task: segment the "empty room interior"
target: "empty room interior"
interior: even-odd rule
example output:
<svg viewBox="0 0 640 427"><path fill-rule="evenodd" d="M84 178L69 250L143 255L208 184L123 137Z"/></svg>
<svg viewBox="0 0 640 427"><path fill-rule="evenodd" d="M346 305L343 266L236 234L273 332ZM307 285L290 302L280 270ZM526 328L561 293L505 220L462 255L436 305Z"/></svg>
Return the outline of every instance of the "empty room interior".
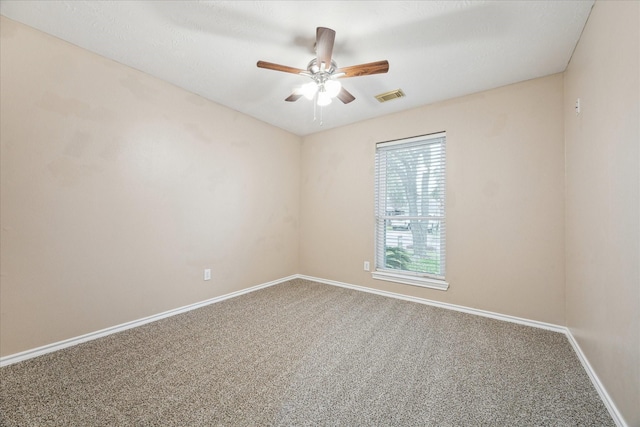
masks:
<svg viewBox="0 0 640 427"><path fill-rule="evenodd" d="M0 261L0 425L640 425L640 1L218 2L0 1L1 256Z"/></svg>

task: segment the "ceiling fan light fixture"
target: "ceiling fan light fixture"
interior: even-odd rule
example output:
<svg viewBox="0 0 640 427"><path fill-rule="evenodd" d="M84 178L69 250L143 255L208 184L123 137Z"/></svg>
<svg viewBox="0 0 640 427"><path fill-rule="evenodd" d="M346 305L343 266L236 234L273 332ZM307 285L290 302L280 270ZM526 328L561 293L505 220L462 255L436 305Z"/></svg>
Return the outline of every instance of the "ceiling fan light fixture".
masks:
<svg viewBox="0 0 640 427"><path fill-rule="evenodd" d="M339 81L330 79L331 80L327 80L324 84L324 87L326 91L330 98L333 98L337 96L340 91L342 87L341 83Z"/></svg>
<svg viewBox="0 0 640 427"><path fill-rule="evenodd" d="M328 105L332 102L331 95L330 97L327 91L321 89L318 93L318 95L317 104L320 106L324 106Z"/></svg>
<svg viewBox="0 0 640 427"><path fill-rule="evenodd" d="M318 91L318 85L313 81L307 83L302 86L300 90L304 97L308 99L309 100L313 100L317 91Z"/></svg>

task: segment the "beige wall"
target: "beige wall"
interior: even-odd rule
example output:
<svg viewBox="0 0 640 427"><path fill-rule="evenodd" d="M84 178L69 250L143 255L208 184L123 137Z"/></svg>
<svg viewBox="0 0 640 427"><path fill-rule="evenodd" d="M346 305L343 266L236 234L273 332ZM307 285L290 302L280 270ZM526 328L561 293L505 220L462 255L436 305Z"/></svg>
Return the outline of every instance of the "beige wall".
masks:
<svg viewBox="0 0 640 427"><path fill-rule="evenodd" d="M1 297L0 348L3 356L77 336L298 273L298 230L300 138L205 100L149 76L4 18L1 22L1 128ZM203 268L212 267L213 281L203 281Z"/></svg>
<svg viewBox="0 0 640 427"><path fill-rule="evenodd" d="M640 257L640 161L639 157L640 135L640 66L640 3L635 1L621 2L607 1L596 3L565 75L566 196L566 251L567 324L602 382L630 426L640 426L640 275L639 271ZM577 97L581 100L581 113L577 117L573 110Z"/></svg>
<svg viewBox="0 0 640 427"><path fill-rule="evenodd" d="M497 312L560 325L564 324L564 243L563 76L558 74L375 119L303 138L302 156L300 270L302 274ZM374 159L376 142L430 133L447 131L447 278L451 286L447 292L375 280L363 268L363 260L374 261Z"/></svg>

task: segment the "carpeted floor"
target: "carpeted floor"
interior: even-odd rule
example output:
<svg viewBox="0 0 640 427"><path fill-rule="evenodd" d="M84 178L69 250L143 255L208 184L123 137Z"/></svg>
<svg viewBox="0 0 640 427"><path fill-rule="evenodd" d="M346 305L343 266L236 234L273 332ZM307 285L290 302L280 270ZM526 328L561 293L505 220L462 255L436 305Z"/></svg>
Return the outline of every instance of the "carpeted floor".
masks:
<svg viewBox="0 0 640 427"><path fill-rule="evenodd" d="M261 425L404 426L614 426L613 422L565 336L558 333L302 280L294 280L0 369L0 426L257 426Z"/></svg>

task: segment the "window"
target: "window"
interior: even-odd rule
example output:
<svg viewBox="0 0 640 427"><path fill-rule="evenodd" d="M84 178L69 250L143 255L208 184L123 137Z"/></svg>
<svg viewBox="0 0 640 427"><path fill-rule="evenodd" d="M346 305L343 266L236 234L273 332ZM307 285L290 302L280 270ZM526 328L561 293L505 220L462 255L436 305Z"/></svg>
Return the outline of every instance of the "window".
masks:
<svg viewBox="0 0 640 427"><path fill-rule="evenodd" d="M436 134L380 143L376 146L376 175L375 179L376 207L376 267L373 278L445 290L449 287L445 279L445 149L446 136L444 132Z"/></svg>

